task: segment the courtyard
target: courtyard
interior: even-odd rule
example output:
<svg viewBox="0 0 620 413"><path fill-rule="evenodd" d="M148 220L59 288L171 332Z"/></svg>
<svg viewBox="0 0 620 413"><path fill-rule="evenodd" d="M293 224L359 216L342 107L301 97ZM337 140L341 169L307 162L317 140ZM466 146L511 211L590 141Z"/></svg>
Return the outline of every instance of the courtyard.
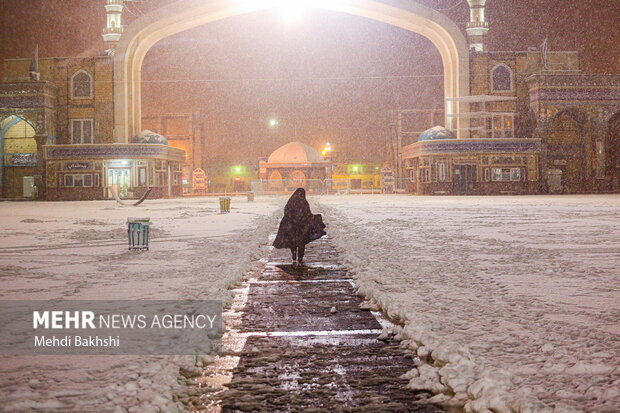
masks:
<svg viewBox="0 0 620 413"><path fill-rule="evenodd" d="M363 308L377 311L394 324L380 334L396 341L418 364L405 375L413 398L416 391L430 392L434 404L463 406L470 411L581 411L612 412L620 404L619 335L620 196L614 195L581 196L415 197L398 195L310 196L311 208L325 217L329 242L335 247L339 263L349 273ZM119 206L115 201L0 203L3 237L0 246L1 297L6 300L94 300L219 299L230 305L240 284L264 270L270 235L276 231L286 197L257 197L255 202L233 197L230 214L220 214L216 198L149 200L137 208ZM188 356L36 356L2 356L0 395L3 411L85 411L106 406L111 411L172 411L183 408L179 395L187 391L187 384L179 374L179 368L200 368L206 376L214 355L198 360ZM146 215L153 221L151 248L146 252L127 251L125 219Z"/></svg>

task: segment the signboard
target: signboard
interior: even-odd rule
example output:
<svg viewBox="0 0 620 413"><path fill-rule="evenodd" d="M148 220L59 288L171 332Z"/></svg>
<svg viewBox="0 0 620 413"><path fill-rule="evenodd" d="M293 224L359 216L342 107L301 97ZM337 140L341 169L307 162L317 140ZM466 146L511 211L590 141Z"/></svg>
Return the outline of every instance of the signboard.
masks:
<svg viewBox="0 0 620 413"><path fill-rule="evenodd" d="M5 166L36 166L37 162L37 153L9 153L5 154L4 163Z"/></svg>
<svg viewBox="0 0 620 413"><path fill-rule="evenodd" d="M185 154L183 150L162 145L150 144L96 144L92 145L53 145L45 147L47 160L60 159L104 159L108 158L117 159L154 158L161 158L183 162L185 159Z"/></svg>
<svg viewBox="0 0 620 413"><path fill-rule="evenodd" d="M204 170L197 168L192 173L192 189L194 193L206 193L207 189L207 178Z"/></svg>
<svg viewBox="0 0 620 413"><path fill-rule="evenodd" d="M90 162L67 162L69 163L65 163L65 165L64 169L67 170L71 171L78 170L92 170L92 163Z"/></svg>
<svg viewBox="0 0 620 413"><path fill-rule="evenodd" d="M109 168L128 168L132 166L133 162L132 160L120 160L116 161L107 161L105 165Z"/></svg>
<svg viewBox="0 0 620 413"><path fill-rule="evenodd" d="M393 193L395 189L395 178L393 170L390 167L386 166L381 169L381 188L383 193Z"/></svg>
<svg viewBox="0 0 620 413"><path fill-rule="evenodd" d="M405 157L413 157L421 155L452 153L481 152L482 153L505 152L510 153L533 153L540 152L541 148L541 144L539 140L533 139L507 139L503 140L497 139L445 139L447 140L427 141L423 141L415 143L403 148Z"/></svg>

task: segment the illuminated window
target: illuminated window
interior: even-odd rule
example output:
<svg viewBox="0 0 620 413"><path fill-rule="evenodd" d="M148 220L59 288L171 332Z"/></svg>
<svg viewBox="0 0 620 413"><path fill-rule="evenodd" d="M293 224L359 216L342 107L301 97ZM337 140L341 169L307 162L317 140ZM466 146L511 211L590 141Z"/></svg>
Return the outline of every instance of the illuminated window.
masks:
<svg viewBox="0 0 620 413"><path fill-rule="evenodd" d="M521 181L521 172L520 168L491 168L491 180L496 182L500 182Z"/></svg>
<svg viewBox="0 0 620 413"><path fill-rule="evenodd" d="M73 75L71 79L71 97L80 99L81 98L92 98L92 77L85 70L80 70Z"/></svg>
<svg viewBox="0 0 620 413"><path fill-rule="evenodd" d="M503 64L497 64L491 71L491 91L513 91L513 72L507 65Z"/></svg>
<svg viewBox="0 0 620 413"><path fill-rule="evenodd" d="M494 115L491 119L491 138L510 138L514 137L514 133L513 126L514 125L513 114L504 113L502 114Z"/></svg>

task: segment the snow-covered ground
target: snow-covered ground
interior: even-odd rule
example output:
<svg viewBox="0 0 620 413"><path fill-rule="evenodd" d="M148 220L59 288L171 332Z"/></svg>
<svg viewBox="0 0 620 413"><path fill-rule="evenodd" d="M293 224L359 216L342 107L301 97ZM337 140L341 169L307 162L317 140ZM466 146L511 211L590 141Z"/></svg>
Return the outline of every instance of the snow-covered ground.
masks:
<svg viewBox="0 0 620 413"><path fill-rule="evenodd" d="M360 291L406 326L399 334L416 354L435 363L410 372L410 386L429 388L480 413L495 405L495 412L528 411L570 411L571 407L590 412L615 412L620 403L620 196L453 197L363 196L310 197L314 209L320 203L331 236L356 274ZM254 203L234 197L231 214L218 214L217 198L148 201L138 208L118 206L114 201L47 203L0 203L0 299L230 299L228 287L252 267L268 234L275 231L284 198L258 197ZM0 358L0 411L132 411L175 410L172 394L176 391L179 366L194 363L189 357L157 356L21 356ZM149 216L153 222L153 238L149 252L127 252L125 220L131 216Z"/></svg>
<svg viewBox="0 0 620 413"><path fill-rule="evenodd" d="M219 214L218 198L197 198L147 201L139 207L121 207L114 201L68 202L0 202L0 225L2 232L0 243L0 300L38 299L96 300L101 299L230 299L228 286L238 281L257 259L258 247L278 225L274 212L282 207L284 199L261 197L251 204L242 197L232 198L231 214ZM9 412L24 411L125 411L136 412L177 410L172 398L176 386L179 367L194 362L191 357L161 356L0 356L0 410ZM127 251L126 217L150 217L152 222L151 250L147 252Z"/></svg>
<svg viewBox="0 0 620 413"><path fill-rule="evenodd" d="M422 367L409 373L411 387L429 388L441 394L437 398L467 404L467 410L480 412L557 411L619 412L620 402L620 196L447 197L369 196L314 197L322 206L329 233L356 275L360 292L369 297L392 317L405 323L405 328L399 334L420 358L432 360L436 368Z"/></svg>

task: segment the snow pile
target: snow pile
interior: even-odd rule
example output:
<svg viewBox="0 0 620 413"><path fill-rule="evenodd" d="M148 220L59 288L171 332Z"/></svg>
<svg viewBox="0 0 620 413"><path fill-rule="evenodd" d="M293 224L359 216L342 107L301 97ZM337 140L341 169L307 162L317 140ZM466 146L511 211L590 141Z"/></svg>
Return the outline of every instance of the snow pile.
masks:
<svg viewBox="0 0 620 413"><path fill-rule="evenodd" d="M618 268L620 245L620 196L456 197L366 196L320 197L329 234L355 275L359 293L369 299L368 308L382 308L387 315L405 326L392 332L420 360L419 367L407 373L410 388L435 391L434 400L464 407L467 412L566 412L581 411L614 412L620 404L619 334L620 310Z"/></svg>
<svg viewBox="0 0 620 413"><path fill-rule="evenodd" d="M250 203L243 198L232 198L231 214L219 214L218 198L202 198L147 201L139 207L120 207L113 201L67 202L0 203L0 223L3 233L0 249L0 298L5 299L60 299L75 300L128 299L132 300L217 299L229 302L231 298L228 287L237 283L256 263L260 246L277 225L276 211L281 210L283 199L261 197ZM176 411L182 407L174 397L186 379L179 376L179 369L202 365L202 361L189 356L16 356L0 358L0 411L100 411L103 405L107 410L120 412ZM129 216L150 216L153 231L150 252L127 251L125 219Z"/></svg>

